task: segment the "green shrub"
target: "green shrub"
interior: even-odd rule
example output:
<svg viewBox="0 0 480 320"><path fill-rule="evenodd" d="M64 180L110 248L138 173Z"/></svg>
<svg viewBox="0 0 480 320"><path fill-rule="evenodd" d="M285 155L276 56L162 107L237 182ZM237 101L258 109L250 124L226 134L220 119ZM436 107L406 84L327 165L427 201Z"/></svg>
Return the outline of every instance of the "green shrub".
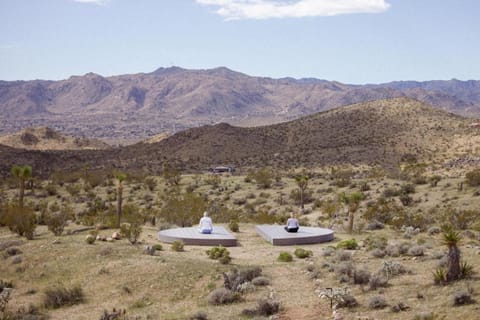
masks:
<svg viewBox="0 0 480 320"><path fill-rule="evenodd" d="M370 309L382 309L386 307L387 305L385 298L382 296L374 296L369 299L369 304L368 304Z"/></svg>
<svg viewBox="0 0 480 320"><path fill-rule="evenodd" d="M336 249L343 249L354 250L358 248L358 244L356 240L357 239L351 238L353 239L346 239L339 242L336 247L338 248Z"/></svg>
<svg viewBox="0 0 480 320"><path fill-rule="evenodd" d="M210 249L206 251L206 253L209 257L210 259L219 260L219 262L223 264L227 264L231 262L230 252L225 247L221 246L217 246Z"/></svg>
<svg viewBox="0 0 480 320"><path fill-rule="evenodd" d="M57 288L47 289L45 293L44 306L48 309L54 309L59 308L64 306L68 306L78 304L84 302L84 294L82 289L80 286L76 286L72 288L59 287Z"/></svg>
<svg viewBox="0 0 480 320"><path fill-rule="evenodd" d="M29 240L33 239L36 226L36 221L34 212L31 208L27 207L22 208L16 204L10 204L6 209L3 219L2 223L8 227L11 231L16 233L20 236L25 236Z"/></svg>
<svg viewBox="0 0 480 320"><path fill-rule="evenodd" d="M57 211L59 212L54 212L47 214L45 218L45 222L48 227L48 230L52 232L55 236L59 236L62 234L67 223L68 216L67 215L64 211Z"/></svg>
<svg viewBox="0 0 480 320"><path fill-rule="evenodd" d="M86 236L85 241L88 244L94 244L94 243L96 239L97 238L93 235L90 234Z"/></svg>
<svg viewBox="0 0 480 320"><path fill-rule="evenodd" d="M297 248L296 250L295 248L294 255L298 258L303 259L309 257L311 257L313 254L314 253L310 250L306 250L302 248Z"/></svg>
<svg viewBox="0 0 480 320"><path fill-rule="evenodd" d="M235 220L231 220L229 223L229 229L233 232L239 232L239 225L237 221Z"/></svg>
<svg viewBox="0 0 480 320"><path fill-rule="evenodd" d="M126 310L124 309L120 309L116 310L114 307L111 313L110 311L104 310L99 320L126 320L130 319L126 316Z"/></svg>
<svg viewBox="0 0 480 320"><path fill-rule="evenodd" d="M124 223L121 225L120 232L122 236L123 237L127 238L131 244L135 244L137 241L142 231L142 227L139 222L138 224L137 222L132 222L134 223Z"/></svg>
<svg viewBox="0 0 480 320"><path fill-rule="evenodd" d="M161 244L155 244L151 247L156 251L162 251L163 248Z"/></svg>
<svg viewBox="0 0 480 320"><path fill-rule="evenodd" d="M177 252L183 252L184 250L184 243L178 239L171 244L171 250Z"/></svg>
<svg viewBox="0 0 480 320"><path fill-rule="evenodd" d="M466 173L466 179L465 181L468 185L473 187L480 186L480 169L475 169Z"/></svg>
<svg viewBox="0 0 480 320"><path fill-rule="evenodd" d="M278 261L283 262L289 262L293 261L293 256L288 252L281 252L278 257Z"/></svg>

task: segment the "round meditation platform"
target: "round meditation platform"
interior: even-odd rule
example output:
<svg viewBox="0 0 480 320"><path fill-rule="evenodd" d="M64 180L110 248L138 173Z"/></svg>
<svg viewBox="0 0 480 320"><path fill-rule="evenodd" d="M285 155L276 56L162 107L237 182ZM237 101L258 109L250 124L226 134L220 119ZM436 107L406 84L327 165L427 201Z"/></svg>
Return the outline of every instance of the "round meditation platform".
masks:
<svg viewBox="0 0 480 320"><path fill-rule="evenodd" d="M274 245L289 245L312 244L322 243L334 240L334 231L329 229L317 227L300 227L296 233L290 233L285 230L284 226L276 225L258 225L255 227L257 233L263 238Z"/></svg>
<svg viewBox="0 0 480 320"><path fill-rule="evenodd" d="M222 246L226 247L231 246L237 246L237 241L236 237L229 232L222 226L214 226L212 234L203 234L199 232L197 227L192 227L168 229L159 231L158 236L158 240L168 243L171 243L175 241L181 241L187 245Z"/></svg>

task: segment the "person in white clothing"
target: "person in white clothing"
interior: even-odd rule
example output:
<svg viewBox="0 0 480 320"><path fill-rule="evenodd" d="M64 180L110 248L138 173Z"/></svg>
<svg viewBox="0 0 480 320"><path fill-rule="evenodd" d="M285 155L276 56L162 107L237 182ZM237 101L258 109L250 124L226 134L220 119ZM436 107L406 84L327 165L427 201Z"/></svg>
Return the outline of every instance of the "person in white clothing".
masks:
<svg viewBox="0 0 480 320"><path fill-rule="evenodd" d="M213 230L213 228L212 219L209 217L207 212L205 211L202 218L200 219L199 226L199 232L205 234L211 234Z"/></svg>
<svg viewBox="0 0 480 320"><path fill-rule="evenodd" d="M287 221L286 226L284 227L287 232L292 232L294 233L298 231L299 229L299 222L295 215L296 214L292 212L290 217Z"/></svg>

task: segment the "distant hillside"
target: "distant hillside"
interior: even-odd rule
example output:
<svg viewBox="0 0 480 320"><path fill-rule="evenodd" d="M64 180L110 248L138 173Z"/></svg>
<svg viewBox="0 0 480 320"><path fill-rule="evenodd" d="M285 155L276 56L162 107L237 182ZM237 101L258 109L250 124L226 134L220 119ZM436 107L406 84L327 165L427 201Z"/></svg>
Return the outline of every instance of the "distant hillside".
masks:
<svg viewBox="0 0 480 320"><path fill-rule="evenodd" d="M39 127L35 128L28 128L19 132L12 134L0 136L0 144L16 148L34 150L75 150L98 149L107 149L111 147L107 144L97 139L91 139L76 137L65 135L47 127Z"/></svg>
<svg viewBox="0 0 480 320"><path fill-rule="evenodd" d="M162 132L172 133L192 127L223 122L247 127L279 123L336 107L382 99L401 97L410 97L447 111L462 115L480 116L480 81L463 81L395 82L377 85L348 85L337 82L309 78L296 80L292 78L275 79L249 76L223 67L209 70L188 70L177 67L159 69L154 72L106 77L91 73L59 81L0 81L0 133L13 132L26 127L37 126L49 126L70 134L107 139L113 141L140 140Z"/></svg>
<svg viewBox="0 0 480 320"><path fill-rule="evenodd" d="M159 173L165 163L174 163L180 168L197 170L220 164L248 167L276 166L287 168L306 166L349 164L359 164L378 165L387 168L396 168L400 160L407 154L415 155L419 160L440 164L472 151L471 141L478 141L480 131L469 126L470 120L436 109L417 101L405 98L396 98L365 103L342 107L308 116L292 121L274 125L248 128L236 127L226 124L210 125L186 130L155 143L142 143L106 151L30 152L14 150L0 153L3 173L15 162L29 163L43 173L59 170L75 170L88 163L92 169L103 169L110 168L126 170L146 170L152 173Z"/></svg>

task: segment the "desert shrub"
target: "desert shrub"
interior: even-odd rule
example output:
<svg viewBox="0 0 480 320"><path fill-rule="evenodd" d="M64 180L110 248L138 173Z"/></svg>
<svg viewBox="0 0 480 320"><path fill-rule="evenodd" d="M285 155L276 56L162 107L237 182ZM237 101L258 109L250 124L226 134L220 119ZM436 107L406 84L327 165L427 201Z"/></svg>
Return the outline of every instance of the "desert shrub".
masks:
<svg viewBox="0 0 480 320"><path fill-rule="evenodd" d="M120 230L120 234L124 237L128 239L128 240L131 244L135 244L137 242L140 235L142 231L142 227L140 223L136 222L131 222L133 223L122 223Z"/></svg>
<svg viewBox="0 0 480 320"><path fill-rule="evenodd" d="M355 297L349 293L338 293L334 295L334 300L336 304L337 308L352 308L357 307L358 303Z"/></svg>
<svg viewBox="0 0 480 320"><path fill-rule="evenodd" d="M387 305L385 297L381 296L374 296L369 299L368 305L370 309L382 309L386 307Z"/></svg>
<svg viewBox="0 0 480 320"><path fill-rule="evenodd" d="M468 185L473 187L480 186L480 169L474 169L474 170L467 172L465 177L465 181Z"/></svg>
<svg viewBox="0 0 480 320"><path fill-rule="evenodd" d="M260 267L248 267L240 269L237 268L233 268L227 273L223 273L224 283L224 287L233 291L238 291L242 284L246 282L251 282L255 278L261 276L262 270Z"/></svg>
<svg viewBox="0 0 480 320"><path fill-rule="evenodd" d="M99 320L128 320L128 318L126 315L126 311L127 310L123 309L116 310L114 307L113 310L110 312L106 310L104 310Z"/></svg>
<svg viewBox="0 0 480 320"><path fill-rule="evenodd" d="M224 264L228 264L231 260L230 253L227 248L226 248L222 246L218 246L210 249L206 251L206 253L209 257L210 259L219 260L220 263Z"/></svg>
<svg viewBox="0 0 480 320"><path fill-rule="evenodd" d="M424 254L424 247L422 246L416 245L411 247L410 247L408 251L408 255L411 256L423 256Z"/></svg>
<svg viewBox="0 0 480 320"><path fill-rule="evenodd" d="M401 203L405 206L410 206L413 202L413 198L411 197L407 194L404 194L400 195L399 199Z"/></svg>
<svg viewBox="0 0 480 320"><path fill-rule="evenodd" d="M385 276L389 279L395 276L401 275L407 273L408 271L403 265L397 262L393 261L383 261L382 266L379 273Z"/></svg>
<svg viewBox="0 0 480 320"><path fill-rule="evenodd" d="M14 256L22 253L22 252L19 248L15 247L10 247L6 249L5 252L7 255L8 256Z"/></svg>
<svg viewBox="0 0 480 320"><path fill-rule="evenodd" d="M293 202L296 205L301 205L301 191L298 189L294 189L290 192L289 197ZM313 202L314 198L313 197L312 192L310 189L306 189L303 194L303 198L304 204L305 204Z"/></svg>
<svg viewBox="0 0 480 320"><path fill-rule="evenodd" d="M55 236L59 236L62 234L67 223L68 216L66 212L62 210L56 212L52 212L46 215L45 220L46 225L48 226L48 230L52 232Z"/></svg>
<svg viewBox="0 0 480 320"><path fill-rule="evenodd" d="M386 188L383 192L383 197L388 198L394 197L400 195L400 190L393 188Z"/></svg>
<svg viewBox="0 0 480 320"><path fill-rule="evenodd" d="M441 232L441 228L436 226L434 226L430 227L427 231L428 235L432 235L439 234Z"/></svg>
<svg viewBox="0 0 480 320"><path fill-rule="evenodd" d="M233 232L239 232L239 225L237 221L235 220L231 220L229 223L229 229Z"/></svg>
<svg viewBox="0 0 480 320"><path fill-rule="evenodd" d="M372 274L370 278L368 283L369 285L369 289L371 290L375 290L380 287L387 287L388 285L388 278L380 274Z"/></svg>
<svg viewBox="0 0 480 320"><path fill-rule="evenodd" d="M241 295L237 292L233 292L232 290L225 288L217 288L211 292L208 298L208 300L209 304L214 305L220 305L229 304L240 301L241 299Z"/></svg>
<svg viewBox="0 0 480 320"><path fill-rule="evenodd" d="M163 246L160 244L156 244L152 245L152 248L156 251L161 251L163 250Z"/></svg>
<svg viewBox="0 0 480 320"><path fill-rule="evenodd" d="M266 286L270 284L270 279L264 276L259 276L252 279L252 284L256 286Z"/></svg>
<svg viewBox="0 0 480 320"><path fill-rule="evenodd" d="M73 305L83 303L85 299L83 291L80 286L76 286L71 288L61 287L48 289L45 291L44 306L48 309L55 309L60 307Z"/></svg>
<svg viewBox="0 0 480 320"><path fill-rule="evenodd" d="M261 316L270 316L279 312L280 308L280 304L277 300L271 299L260 299L257 306L256 311L257 309L257 314Z"/></svg>
<svg viewBox="0 0 480 320"><path fill-rule="evenodd" d="M184 243L178 239L171 244L171 250L177 252L183 252L184 250Z"/></svg>
<svg viewBox="0 0 480 320"><path fill-rule="evenodd" d="M157 182L155 178L153 177L148 177L144 179L144 186L150 191L154 191L157 185Z"/></svg>
<svg viewBox="0 0 480 320"><path fill-rule="evenodd" d="M380 249L384 249L386 248L388 243L388 239L384 236L374 235L369 235L364 241L365 244L367 248L367 250Z"/></svg>
<svg viewBox="0 0 480 320"><path fill-rule="evenodd" d="M342 282L346 282L352 277L353 277L355 270L355 268L352 262L340 262L342 263L337 263L334 268L334 271L337 276L341 281Z"/></svg>
<svg viewBox="0 0 480 320"><path fill-rule="evenodd" d="M278 257L277 260L281 262L289 262L293 261L293 256L288 252L281 252Z"/></svg>
<svg viewBox="0 0 480 320"><path fill-rule="evenodd" d="M36 226L35 215L33 210L29 207L25 207L21 208L19 205L15 204L8 205L4 214L2 223L8 227L11 231L16 233L20 236L24 236L29 240L33 239Z"/></svg>
<svg viewBox="0 0 480 320"><path fill-rule="evenodd" d="M201 311L199 311L195 313L188 319L193 320L208 320L208 316L205 312Z"/></svg>
<svg viewBox="0 0 480 320"><path fill-rule="evenodd" d="M262 168L254 172L253 179L254 179L256 183L258 188L262 189L266 189L270 188L273 181L274 175L272 170L268 168Z"/></svg>
<svg viewBox="0 0 480 320"><path fill-rule="evenodd" d="M379 230L384 229L385 226L384 223L383 223L379 221L376 220L369 222L365 228L367 230Z"/></svg>
<svg viewBox="0 0 480 320"><path fill-rule="evenodd" d="M414 320L433 320L435 319L435 315L431 312L421 312L416 314L415 313Z"/></svg>
<svg viewBox="0 0 480 320"><path fill-rule="evenodd" d="M294 255L298 258L303 259L309 257L311 257L313 254L314 253L310 250L306 250L302 248L297 248L296 250L295 248Z"/></svg>
<svg viewBox="0 0 480 320"><path fill-rule="evenodd" d="M68 193L73 197L75 197L79 195L81 190L81 185L77 184L67 184L65 188Z"/></svg>
<svg viewBox="0 0 480 320"><path fill-rule="evenodd" d="M411 194L415 193L415 186L412 184L404 184L406 185L402 185L400 189L400 194L407 195L407 194Z"/></svg>
<svg viewBox="0 0 480 320"><path fill-rule="evenodd" d="M391 307L391 311L394 312L406 311L407 310L410 308L409 306L402 302L398 302Z"/></svg>
<svg viewBox="0 0 480 320"><path fill-rule="evenodd" d="M471 304L475 302L470 293L465 291L457 291L452 295L451 299L453 306L459 306L469 304Z"/></svg>
<svg viewBox="0 0 480 320"><path fill-rule="evenodd" d="M353 273L353 280L354 284L368 284L370 280L371 275L369 271L364 269L355 269Z"/></svg>
<svg viewBox="0 0 480 320"><path fill-rule="evenodd" d="M358 244L356 240L357 239L351 238L353 239L346 239L339 242L336 247L338 248L336 249L345 249L354 250L358 248Z"/></svg>
<svg viewBox="0 0 480 320"><path fill-rule="evenodd" d="M58 191L56 183L50 182L45 186L45 190L49 196L52 196L57 195Z"/></svg>
<svg viewBox="0 0 480 320"><path fill-rule="evenodd" d="M381 258L385 257L386 253L386 251L381 249L374 249L371 251L371 255L376 258Z"/></svg>
<svg viewBox="0 0 480 320"><path fill-rule="evenodd" d="M94 243L96 239L97 238L93 235L90 234L86 236L85 241L88 244L94 244Z"/></svg>
<svg viewBox="0 0 480 320"><path fill-rule="evenodd" d="M352 254L349 252L342 250L338 250L337 252L336 250L335 260L338 261L350 261L352 257Z"/></svg>
<svg viewBox="0 0 480 320"><path fill-rule="evenodd" d="M472 227L476 222L480 220L480 210L462 210L449 206L438 216L438 222L444 224L446 223L451 225L457 229L464 230Z"/></svg>
<svg viewBox="0 0 480 320"><path fill-rule="evenodd" d="M412 181L415 185L420 185L427 184L427 178L423 176L417 176L413 178Z"/></svg>

